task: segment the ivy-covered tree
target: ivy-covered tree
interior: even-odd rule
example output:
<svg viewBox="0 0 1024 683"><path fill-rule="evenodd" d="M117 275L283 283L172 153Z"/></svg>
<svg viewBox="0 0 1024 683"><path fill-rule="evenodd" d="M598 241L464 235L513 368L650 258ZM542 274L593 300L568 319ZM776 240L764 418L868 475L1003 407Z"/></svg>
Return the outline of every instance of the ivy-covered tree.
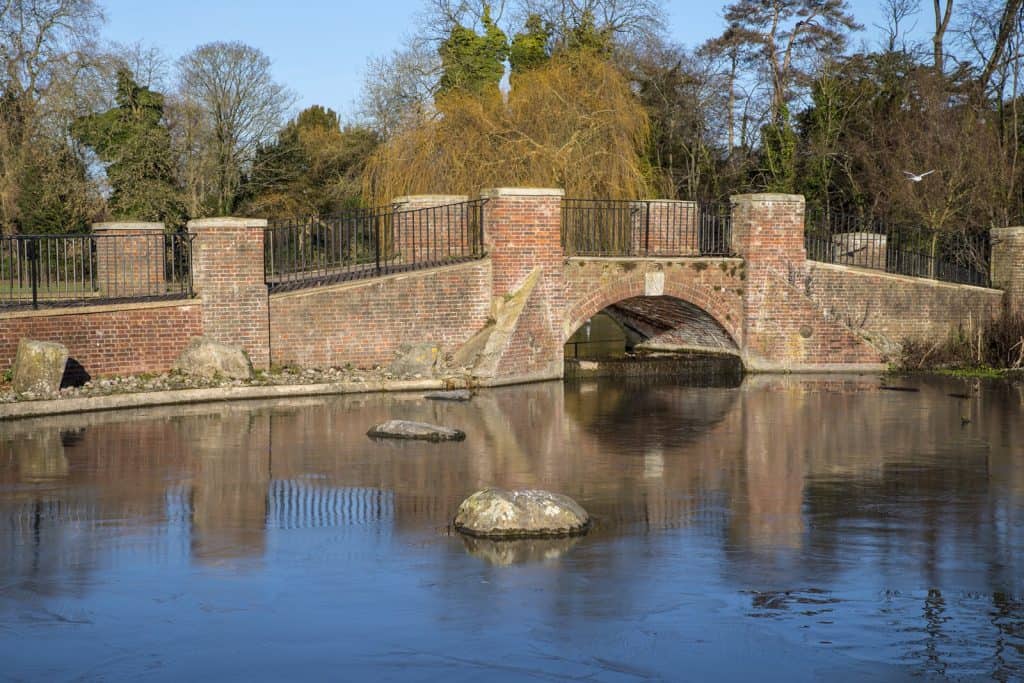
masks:
<svg viewBox="0 0 1024 683"><path fill-rule="evenodd" d="M138 85L130 71L122 68L117 75L116 106L102 113L80 117L72 125L72 134L78 141L93 149L105 166L112 192L107 205L113 217L121 219L158 220L173 224L181 222L183 212L179 192L175 179L170 136L163 119L164 98L162 94Z"/></svg>
<svg viewBox="0 0 1024 683"><path fill-rule="evenodd" d="M534 13L529 15L525 23L524 31L515 34L511 43L509 53L509 60L513 76L543 66L550 58L549 44L552 36L552 28L546 24L540 15Z"/></svg>
<svg viewBox="0 0 1024 683"><path fill-rule="evenodd" d="M440 93L458 90L474 94L498 94L500 82L505 72L505 62L509 54L508 37L492 20L489 6L485 6L481 21L483 31L482 35L460 24L453 27L448 38L441 43L439 50L443 71L440 82Z"/></svg>

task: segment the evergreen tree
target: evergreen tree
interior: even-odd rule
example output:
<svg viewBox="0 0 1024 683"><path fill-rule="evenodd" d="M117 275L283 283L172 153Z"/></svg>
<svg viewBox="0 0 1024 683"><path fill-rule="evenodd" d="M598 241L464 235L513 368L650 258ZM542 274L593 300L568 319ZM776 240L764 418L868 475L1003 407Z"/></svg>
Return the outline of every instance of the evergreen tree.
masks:
<svg viewBox="0 0 1024 683"><path fill-rule="evenodd" d="M247 211L273 217L287 217L329 214L358 203L361 190L361 175L367 158L378 145L377 135L367 128L352 126L342 127L336 111L315 105L302 111L282 129L274 143L260 148L257 152L253 174L248 185L253 192L247 203Z"/></svg>
<svg viewBox="0 0 1024 683"><path fill-rule="evenodd" d="M72 133L75 138L92 149L107 166L107 174L112 190L108 204L112 216L121 219L156 220L178 224L182 217L180 195L174 179L174 164L169 133L163 121L164 96L137 84L129 70L121 69L117 76L116 106L103 113L79 117L72 126Z"/></svg>

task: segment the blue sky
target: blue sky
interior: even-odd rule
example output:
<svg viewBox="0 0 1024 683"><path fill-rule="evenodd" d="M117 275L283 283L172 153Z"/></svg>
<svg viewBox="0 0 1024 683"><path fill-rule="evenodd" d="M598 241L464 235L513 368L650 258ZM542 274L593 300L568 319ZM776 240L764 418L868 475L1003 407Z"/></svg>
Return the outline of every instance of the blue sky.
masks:
<svg viewBox="0 0 1024 683"><path fill-rule="evenodd" d="M273 60L275 76L298 94L298 107L321 103L347 115L353 111L368 59L392 52L415 27L415 16L423 5L422 0L386 0L358 2L319 0L264 1L196 0L175 0L171 2L151 2L147 0L101 0L107 16L103 38L124 43L141 43L159 48L174 59L200 44L217 40L239 40L259 48ZM692 47L722 30L721 1L669 1L669 37ZM874 32L870 24L879 21L878 0L852 0L851 6L859 22L869 27L860 37ZM929 18L922 13L917 23L923 27Z"/></svg>

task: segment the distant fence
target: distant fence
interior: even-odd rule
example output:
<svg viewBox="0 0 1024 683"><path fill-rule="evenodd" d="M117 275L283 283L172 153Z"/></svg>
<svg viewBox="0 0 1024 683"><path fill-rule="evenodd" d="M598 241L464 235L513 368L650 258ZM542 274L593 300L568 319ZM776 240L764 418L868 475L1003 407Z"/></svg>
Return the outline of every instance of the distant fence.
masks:
<svg viewBox="0 0 1024 683"><path fill-rule="evenodd" d="M890 273L986 287L990 286L990 240L987 232L973 235L894 225L880 220L813 210L805 215L805 243L808 259L873 269Z"/></svg>
<svg viewBox="0 0 1024 683"><path fill-rule="evenodd" d="M36 235L0 237L0 308L34 308L109 303L114 301L182 298L192 296L191 260L192 237L184 233L125 233L116 234Z"/></svg>
<svg viewBox="0 0 1024 683"><path fill-rule="evenodd" d="M562 230L563 248L567 256L638 256L642 257L673 256L721 256L731 254L731 213L728 205L687 201L652 200L648 201L579 199L565 199L563 203Z"/></svg>
<svg viewBox="0 0 1024 683"><path fill-rule="evenodd" d="M485 199L431 207L407 209L397 207L349 210L335 215L274 222L265 232L265 278L271 292L287 290L379 276L394 273L453 264L483 257L483 212Z"/></svg>

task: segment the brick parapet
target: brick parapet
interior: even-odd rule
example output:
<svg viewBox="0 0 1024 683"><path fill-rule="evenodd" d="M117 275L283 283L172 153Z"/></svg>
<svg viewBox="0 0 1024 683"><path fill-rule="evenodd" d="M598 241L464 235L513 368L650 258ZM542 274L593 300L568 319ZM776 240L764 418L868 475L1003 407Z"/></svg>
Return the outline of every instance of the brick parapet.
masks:
<svg viewBox="0 0 1024 683"><path fill-rule="evenodd" d="M188 230L194 237L192 266L193 286L202 303L202 317L205 334L218 342L243 346L256 368L269 368L269 297L264 274L264 231L267 225L266 220L242 218L214 218L189 221Z"/></svg>
<svg viewBox="0 0 1024 683"><path fill-rule="evenodd" d="M991 261L992 286L1004 291L1004 305L1007 311L1018 314L1024 314L1024 227L1009 227L991 230L992 255Z"/></svg>
<svg viewBox="0 0 1024 683"><path fill-rule="evenodd" d="M490 310L491 264L488 258L464 264L411 272L329 286L272 295L270 299L270 324L272 360L274 364L307 367L339 367L348 364L361 368L389 365L403 344L427 342L438 344L443 354L453 353L487 323Z"/></svg>

